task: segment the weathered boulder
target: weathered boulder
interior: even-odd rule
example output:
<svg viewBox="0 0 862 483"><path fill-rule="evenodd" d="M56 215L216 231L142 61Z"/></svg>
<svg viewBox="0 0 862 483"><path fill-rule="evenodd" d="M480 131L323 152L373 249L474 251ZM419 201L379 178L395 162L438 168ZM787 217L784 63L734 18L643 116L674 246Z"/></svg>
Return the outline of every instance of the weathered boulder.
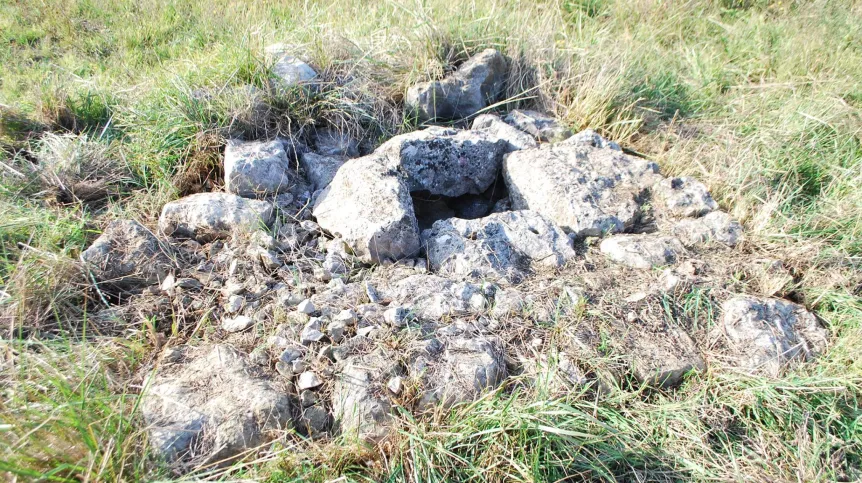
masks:
<svg viewBox="0 0 862 483"><path fill-rule="evenodd" d="M435 275L416 274L397 281L382 289L383 295L399 305L409 309L417 317L432 320L439 319L443 317L481 311L488 304L481 286L467 282L458 282Z"/></svg>
<svg viewBox="0 0 862 483"><path fill-rule="evenodd" d="M726 213L719 211L714 211L702 217L693 219L684 219L675 224L672 229L673 235L679 238L685 246L690 246L715 242L721 243L731 247L735 246L744 238L741 225Z"/></svg>
<svg viewBox="0 0 862 483"><path fill-rule="evenodd" d="M618 151L622 151L622 148L616 142L610 141L591 129L585 129L560 142L563 145L571 145L612 149Z"/></svg>
<svg viewBox="0 0 862 483"><path fill-rule="evenodd" d="M432 194L453 197L469 193L478 194L483 192L493 184L499 171L506 146L505 141L493 138L480 131L470 131L439 127L431 127L426 129L397 136L380 146L376 152L386 156L394 168L398 169L405 178L409 191L426 191Z"/></svg>
<svg viewBox="0 0 862 483"><path fill-rule="evenodd" d="M706 186L693 178L687 177L676 177L662 180L653 186L655 197L660 203L672 216L683 217L697 217L705 215L718 209L718 205L713 199Z"/></svg>
<svg viewBox="0 0 862 483"><path fill-rule="evenodd" d="M815 316L800 305L776 298L758 298L739 294L723 303L721 323L717 325L712 335L714 339L727 346L732 364L741 369L776 377L780 374L782 368L790 361L811 359L825 350L828 342L828 333L818 322Z"/></svg>
<svg viewBox="0 0 862 483"><path fill-rule="evenodd" d="M486 133L490 138L503 140L506 143L504 152L510 152L523 149L536 148L538 145L534 138L525 132L518 129L500 119L499 116L492 114L483 114L475 118L472 125L472 130Z"/></svg>
<svg viewBox="0 0 862 483"><path fill-rule="evenodd" d="M638 220L640 211L640 198L645 190L659 179L658 167L655 163L626 155L616 150L574 145L546 145L539 148L512 152L505 157L503 171L513 210L533 210L577 236L600 236L606 233L620 232L631 226Z"/></svg>
<svg viewBox="0 0 862 483"><path fill-rule="evenodd" d="M237 231L252 232L264 226L269 226L273 220L273 207L268 201L247 199L230 193L198 193L168 203L163 207L159 220L159 229L163 234L179 238L191 238L204 242L227 237Z"/></svg>
<svg viewBox="0 0 862 483"><path fill-rule="evenodd" d="M408 187L386 164L377 154L350 160L340 168L332 181L317 198L312 212L320 226L348 244L356 257L366 262L379 263L385 260L396 260L415 256L420 249L418 228Z"/></svg>
<svg viewBox="0 0 862 483"><path fill-rule="evenodd" d="M468 60L458 68L456 72L443 80L420 83L410 88L405 98L406 107L421 121L446 120L464 118L473 114L499 99L503 92L506 75L506 59L495 49L486 49Z"/></svg>
<svg viewBox="0 0 862 483"><path fill-rule="evenodd" d="M169 273L172 267L169 245L163 243L145 227L133 220L117 220L110 223L103 232L81 256L84 261L100 283L119 290L128 290L161 283Z"/></svg>
<svg viewBox="0 0 862 483"><path fill-rule="evenodd" d="M608 258L615 262L637 269L649 269L654 267L674 264L681 255L685 253L685 249L680 241L673 237L654 235L626 235L611 236L602 241L599 248Z"/></svg>
<svg viewBox="0 0 862 483"><path fill-rule="evenodd" d="M519 110L517 109L510 112L505 118L505 122L531 135L540 142L557 142L565 140L572 137L572 132L560 124L556 119L536 111L528 110Z"/></svg>
<svg viewBox="0 0 862 483"><path fill-rule="evenodd" d="M437 404L449 407L455 404L474 400L485 390L494 389L504 381L507 375L502 341L495 336L455 336L443 341L443 351L438 357L422 354L411 366L414 372L413 376L423 380L423 391L419 401L419 408L428 408Z"/></svg>
<svg viewBox="0 0 862 483"><path fill-rule="evenodd" d="M561 229L534 212L528 211L514 211L494 214L474 221L454 218L437 221L432 228L422 233L423 243L426 247L428 261L432 270L446 276L466 277L478 279L491 278L501 278L511 283L518 283L531 271L542 268L559 268L576 255L567 236Z"/></svg>
<svg viewBox="0 0 862 483"><path fill-rule="evenodd" d="M385 392L385 385L389 377L394 375L392 369L393 365L376 353L350 357L343 362L343 366L337 376L332 395L332 404L335 421L342 434L368 441L381 441L389 432L393 419L390 413L391 407Z"/></svg>
<svg viewBox="0 0 862 483"><path fill-rule="evenodd" d="M225 151L224 166L226 191L243 197L254 198L286 192L291 185L291 167L283 144L281 140L244 142L235 140L228 142Z"/></svg>
<svg viewBox="0 0 862 483"><path fill-rule="evenodd" d="M308 152L300 155L300 164L305 173L307 180L311 184L314 191L321 190L328 186L338 171L348 158L338 155L324 155Z"/></svg>
<svg viewBox="0 0 862 483"><path fill-rule="evenodd" d="M316 151L321 155L326 156L343 156L352 158L359 156L359 143L347 131L331 128L324 128L316 131L315 138Z"/></svg>
<svg viewBox="0 0 862 483"><path fill-rule="evenodd" d="M144 419L149 429L150 444L159 456L170 461L181 459L196 464L222 461L265 442L269 432L290 428L291 408L287 394L258 373L247 357L229 346L217 345L212 347L189 348L171 359L177 362L163 362L157 373L149 380L143 392L141 406Z"/></svg>

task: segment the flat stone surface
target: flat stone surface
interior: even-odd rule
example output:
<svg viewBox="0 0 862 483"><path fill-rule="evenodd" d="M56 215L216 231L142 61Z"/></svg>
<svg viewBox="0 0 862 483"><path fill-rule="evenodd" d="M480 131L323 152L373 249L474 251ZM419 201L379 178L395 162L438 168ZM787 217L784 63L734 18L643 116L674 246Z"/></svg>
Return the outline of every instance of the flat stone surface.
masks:
<svg viewBox="0 0 862 483"><path fill-rule="evenodd" d="M682 217L697 217L705 215L718 209L718 205L714 200L705 185L690 177L676 177L665 179L657 183L652 190L656 198L666 211L673 216Z"/></svg>
<svg viewBox="0 0 862 483"><path fill-rule="evenodd" d="M492 114L485 114L475 117L471 130L483 132L493 139L499 139L505 142L505 148L504 152L508 153L514 151L525 149L534 148L539 145L532 136L521 130L503 121L499 116Z"/></svg>
<svg viewBox="0 0 862 483"><path fill-rule="evenodd" d="M613 261L637 269L649 269L655 267L675 264L680 256L685 253L685 249L680 241L673 237L649 234L651 235L616 235L603 240L600 245L600 251Z"/></svg>
<svg viewBox="0 0 862 483"><path fill-rule="evenodd" d="M224 163L226 192L249 198L254 198L286 192L291 186L291 167L283 144L280 140L266 141L253 141L247 142L232 140L226 144Z"/></svg>
<svg viewBox="0 0 862 483"><path fill-rule="evenodd" d="M626 155L613 149L574 145L546 145L539 148L516 151L507 155L504 161L503 172L510 196L512 210L532 210L579 237L590 236L601 236L607 233L620 232L634 225L639 219L642 193L659 179L658 167L655 163Z"/></svg>
<svg viewBox="0 0 862 483"><path fill-rule="evenodd" d="M273 207L268 201L246 199L230 193L198 193L168 203L163 207L159 221L159 230L167 235L178 238L192 238L202 242L206 242L220 238L226 238L236 231L253 232L264 226L269 226L273 220Z"/></svg>
<svg viewBox="0 0 862 483"><path fill-rule="evenodd" d="M441 357L437 360L432 360L425 364L418 365L414 363L414 367L423 366L419 374L411 374L415 377L421 377L424 383L419 405L424 409L439 403L447 407L459 403L474 400L484 391L495 388L502 383L507 376L502 343L497 337L483 337L454 337L444 342L444 347Z"/></svg>
<svg viewBox="0 0 862 483"><path fill-rule="evenodd" d="M300 163L307 179L315 191L326 188L335 176L337 172L344 164L348 158L338 155L322 155L308 152L310 153L303 153L300 157Z"/></svg>
<svg viewBox="0 0 862 483"><path fill-rule="evenodd" d="M702 217L693 219L684 219L676 223L672 228L673 235L677 237L687 246L702 245L712 243L720 243L731 247L735 246L744 239L742 226L726 213L719 211L714 211Z"/></svg>

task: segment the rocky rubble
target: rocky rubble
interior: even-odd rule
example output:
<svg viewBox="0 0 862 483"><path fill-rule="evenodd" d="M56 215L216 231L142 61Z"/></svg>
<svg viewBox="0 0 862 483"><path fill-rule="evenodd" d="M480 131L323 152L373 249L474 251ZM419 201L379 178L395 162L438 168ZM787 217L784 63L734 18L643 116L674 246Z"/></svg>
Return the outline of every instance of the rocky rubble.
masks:
<svg viewBox="0 0 862 483"><path fill-rule="evenodd" d="M153 445L164 458L196 464L228 459L271 439L297 433L315 440L340 434L378 443L390 435L401 411L424 412L468 401L535 376L559 388L588 387L599 393L622 380L671 390L694 372L727 368L775 376L788 365L824 352L828 335L811 313L791 302L734 293L736 272L713 261L747 257L738 247L743 227L719 208L706 186L691 178L664 178L654 162L625 154L619 145L590 130L573 135L552 118L526 110L505 115L478 115L471 129L433 127L397 136L359 157L359 147L342 131L319 129L309 141L312 151L289 150L281 141L238 141L227 146L225 160L228 193L199 193L165 204L155 234L133 221L113 222L82 256L99 283L136 291L130 302L99 315L129 320L144 316L160 329L207 336L163 353L144 392L143 407ZM449 79L418 87L412 99L425 118L470 116L500 94L504 71L497 52L487 52L465 64ZM719 322L708 334L663 304L694 286L714 299ZM431 110L422 97L437 90L448 103Z"/></svg>

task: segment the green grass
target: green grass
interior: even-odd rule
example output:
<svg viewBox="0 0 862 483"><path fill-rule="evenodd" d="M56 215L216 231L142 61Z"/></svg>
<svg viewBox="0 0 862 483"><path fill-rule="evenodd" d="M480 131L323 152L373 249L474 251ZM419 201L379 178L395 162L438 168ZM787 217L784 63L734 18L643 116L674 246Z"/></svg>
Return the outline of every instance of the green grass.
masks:
<svg viewBox="0 0 862 483"><path fill-rule="evenodd" d="M275 481L325 480L340 473L375 481L429 481L688 480L827 481L860 477L862 366L856 357L862 337L859 274L862 239L862 3L846 0L784 1L755 0L662 2L646 0L476 1L287 2L50 0L43 2L0 0L0 287L12 297L2 305L3 356L0 446L0 469L28 480L148 481L162 474L147 458L129 375L147 348L121 346L109 335L81 337L89 291L73 261L109 220L131 216L152 225L163 203L177 196L176 177L216 151L226 138L302 133L316 123L334 124L375 140L415 128L400 117L400 98L411 83L445 74L459 60L484 47L496 47L514 59L506 107L535 107L553 112L574 129L589 127L658 162L666 173L694 175L708 184L721 205L744 223L751 246L785 259L795 278L783 292L815 309L834 334L830 351L817 362L776 381L714 373L695 375L675 393L618 388L598 401L590 391L550 401L528 388L495 394L436 422L405 420L402 435L384 457L338 443L304 454L276 457L241 470L243 474ZM50 203L32 165L42 132L80 133L116 149L115 157L131 174L128 190L105 206ZM297 44L327 81L320 93L266 91L269 70L263 47L277 41ZM702 328L716 317L709 293L693 292L666 306L670 317L686 317ZM271 109L265 116L254 113L245 85L257 86ZM62 343L36 343L32 333L61 330Z"/></svg>

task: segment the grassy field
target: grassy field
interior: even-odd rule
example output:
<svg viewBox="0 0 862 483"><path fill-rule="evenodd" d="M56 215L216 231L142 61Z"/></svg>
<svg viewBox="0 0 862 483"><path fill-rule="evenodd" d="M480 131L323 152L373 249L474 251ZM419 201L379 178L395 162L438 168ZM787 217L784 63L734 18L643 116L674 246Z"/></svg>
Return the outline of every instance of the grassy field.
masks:
<svg viewBox="0 0 862 483"><path fill-rule="evenodd" d="M784 260L793 278L751 288L762 294L789 297L817 312L831 332L830 350L820 359L775 379L708 371L690 378L676 391L619 388L597 401L587 391L551 398L538 385L500 392L427 422L404 418L399 435L386 448L368 449L337 440L322 447L299 441L208 476L283 481L322 481L338 477L370 481L543 481L578 480L641 481L850 481L862 478L862 257L862 3L853 1L688 0L418 1L239 2L227 0L0 0L0 313L0 473L16 481L150 481L171 475L149 456L137 406L136 370L152 353L158 339L145 325L112 332L87 318L93 295L76 265L78 256L110 220L131 217L153 226L162 204L183 194L196 173L212 171L226 138L298 134L315 124L333 124L375 141L416 128L401 117L401 98L412 83L442 76L470 54L490 46L512 58L507 102L498 108L535 107L552 112L574 129L590 127L660 164L666 174L692 174L708 184L720 204L743 223L752 248ZM319 93L274 93L266 88L270 75L264 47L276 41L298 46L327 81ZM64 201L65 184L95 171L109 177L110 201L97 205ZM247 85L262 89L269 107L262 111L249 99ZM55 142L58 136L74 136L73 143Z"/></svg>

